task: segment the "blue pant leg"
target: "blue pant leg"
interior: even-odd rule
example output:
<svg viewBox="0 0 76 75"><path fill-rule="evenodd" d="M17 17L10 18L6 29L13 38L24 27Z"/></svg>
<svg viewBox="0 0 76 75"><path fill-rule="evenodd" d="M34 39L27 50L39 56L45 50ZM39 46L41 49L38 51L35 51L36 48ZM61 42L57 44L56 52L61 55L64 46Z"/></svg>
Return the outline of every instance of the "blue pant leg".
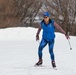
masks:
<svg viewBox="0 0 76 75"><path fill-rule="evenodd" d="M39 59L42 59L42 52L43 48L47 45L47 41L44 39L42 39L38 49L38 53Z"/></svg>
<svg viewBox="0 0 76 75"><path fill-rule="evenodd" d="M55 61L54 52L53 53L54 43L54 39L52 40L50 40L48 44L49 46L49 50L50 56L52 61Z"/></svg>

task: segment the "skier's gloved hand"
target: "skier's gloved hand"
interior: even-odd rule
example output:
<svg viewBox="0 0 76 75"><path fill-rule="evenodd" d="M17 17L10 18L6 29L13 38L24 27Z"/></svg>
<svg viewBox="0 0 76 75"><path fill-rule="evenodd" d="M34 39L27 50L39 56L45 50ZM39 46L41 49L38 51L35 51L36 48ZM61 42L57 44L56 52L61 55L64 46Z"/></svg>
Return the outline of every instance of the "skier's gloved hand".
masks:
<svg viewBox="0 0 76 75"><path fill-rule="evenodd" d="M36 41L40 40L39 39L39 35L36 35Z"/></svg>
<svg viewBox="0 0 76 75"><path fill-rule="evenodd" d="M69 39L70 39L69 35L65 34L66 38Z"/></svg>

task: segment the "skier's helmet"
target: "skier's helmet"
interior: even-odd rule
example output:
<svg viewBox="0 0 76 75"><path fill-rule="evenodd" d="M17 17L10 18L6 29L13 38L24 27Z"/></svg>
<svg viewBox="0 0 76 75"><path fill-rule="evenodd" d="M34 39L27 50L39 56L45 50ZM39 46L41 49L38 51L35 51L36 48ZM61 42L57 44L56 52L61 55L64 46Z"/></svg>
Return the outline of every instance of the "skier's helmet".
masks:
<svg viewBox="0 0 76 75"><path fill-rule="evenodd" d="M44 18L45 16L50 17L50 13L48 12L44 12L43 14Z"/></svg>

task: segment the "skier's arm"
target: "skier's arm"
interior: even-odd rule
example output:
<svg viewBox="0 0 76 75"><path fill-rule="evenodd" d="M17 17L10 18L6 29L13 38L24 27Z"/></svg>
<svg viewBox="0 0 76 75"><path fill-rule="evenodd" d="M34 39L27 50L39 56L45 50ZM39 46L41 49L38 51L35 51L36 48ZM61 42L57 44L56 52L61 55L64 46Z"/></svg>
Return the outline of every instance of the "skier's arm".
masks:
<svg viewBox="0 0 76 75"><path fill-rule="evenodd" d="M66 32L55 22L54 21L54 25L56 29L57 29L62 33L66 35Z"/></svg>
<svg viewBox="0 0 76 75"><path fill-rule="evenodd" d="M65 31L55 22L54 21L54 25L56 29L57 29L66 36L67 40L69 37Z"/></svg>
<svg viewBox="0 0 76 75"><path fill-rule="evenodd" d="M39 40L39 35L41 30L41 26L40 25L36 34L36 41Z"/></svg>
<svg viewBox="0 0 76 75"><path fill-rule="evenodd" d="M36 37L38 35L39 36L41 30L41 26L40 25L36 34Z"/></svg>

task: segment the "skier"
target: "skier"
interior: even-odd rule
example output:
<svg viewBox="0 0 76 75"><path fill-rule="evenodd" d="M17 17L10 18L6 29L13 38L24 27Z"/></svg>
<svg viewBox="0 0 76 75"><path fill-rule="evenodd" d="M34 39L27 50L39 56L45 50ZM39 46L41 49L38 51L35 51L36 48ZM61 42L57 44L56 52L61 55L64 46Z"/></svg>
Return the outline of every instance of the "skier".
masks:
<svg viewBox="0 0 76 75"><path fill-rule="evenodd" d="M54 35L55 31L54 33L56 27L56 29L57 29L66 36L67 39L69 39L69 37L66 33L54 20L50 19L50 13L48 12L44 12L43 14L44 18L41 22L40 24L41 24L38 29L36 36L36 41L39 40L39 35L42 28L43 30L43 32L42 39L39 46L38 51L38 55L39 59L37 63L34 65L38 66L42 65L43 62L42 57L42 52L44 47L48 44L49 48L49 51L52 65L53 68L56 68L55 59L53 50L54 46L55 33Z"/></svg>

